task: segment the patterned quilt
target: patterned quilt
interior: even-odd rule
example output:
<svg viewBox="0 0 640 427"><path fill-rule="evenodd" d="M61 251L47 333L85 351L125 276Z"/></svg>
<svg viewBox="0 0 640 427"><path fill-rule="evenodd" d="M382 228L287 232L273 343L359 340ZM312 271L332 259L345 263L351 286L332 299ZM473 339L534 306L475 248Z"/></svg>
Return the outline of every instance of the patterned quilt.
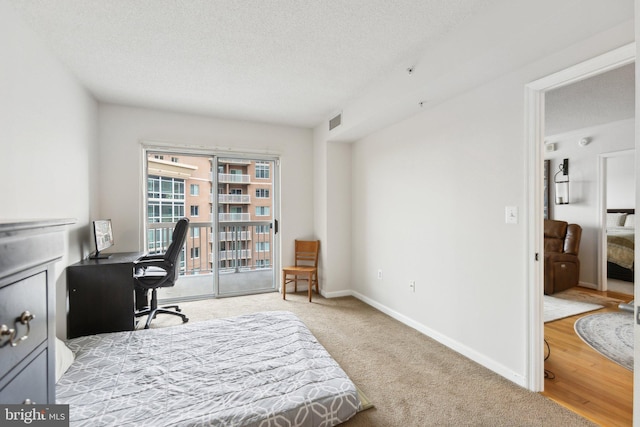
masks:
<svg viewBox="0 0 640 427"><path fill-rule="evenodd" d="M57 403L70 405L70 417L72 426L315 426L332 426L346 421L358 411L360 404L355 385L301 321L293 313L279 311L259 313L230 318L188 323L172 327L80 337L66 342L77 358L56 385Z"/></svg>
<svg viewBox="0 0 640 427"><path fill-rule="evenodd" d="M628 269L632 269L634 265L634 241L635 237L634 232L627 229L613 229L609 228L607 231L607 260Z"/></svg>

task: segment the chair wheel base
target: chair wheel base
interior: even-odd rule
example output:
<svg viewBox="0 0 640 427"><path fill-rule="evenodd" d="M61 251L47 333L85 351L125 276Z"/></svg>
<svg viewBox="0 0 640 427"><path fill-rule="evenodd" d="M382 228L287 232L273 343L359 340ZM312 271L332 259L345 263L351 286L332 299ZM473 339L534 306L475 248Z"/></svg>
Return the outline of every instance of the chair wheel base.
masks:
<svg viewBox="0 0 640 427"><path fill-rule="evenodd" d="M135 317L139 317L147 315L148 317L144 329L149 329L152 320L156 318L158 314L169 314L181 317L184 324L189 321L188 317L184 314L180 313L181 310L177 309L169 309L175 307L169 307L159 307L153 310L146 310L139 312L135 313Z"/></svg>

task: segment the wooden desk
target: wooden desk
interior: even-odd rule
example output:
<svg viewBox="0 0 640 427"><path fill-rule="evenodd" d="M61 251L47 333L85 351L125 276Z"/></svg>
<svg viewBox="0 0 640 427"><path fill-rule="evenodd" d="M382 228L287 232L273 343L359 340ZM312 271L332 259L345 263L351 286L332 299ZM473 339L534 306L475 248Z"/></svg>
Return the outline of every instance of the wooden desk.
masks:
<svg viewBox="0 0 640 427"><path fill-rule="evenodd" d="M68 303L67 326L67 338L110 332L134 330L135 326L134 308L135 304L133 274L133 262L145 253L142 252L129 252L125 253L113 253L109 259L86 259L67 267L67 291Z"/></svg>

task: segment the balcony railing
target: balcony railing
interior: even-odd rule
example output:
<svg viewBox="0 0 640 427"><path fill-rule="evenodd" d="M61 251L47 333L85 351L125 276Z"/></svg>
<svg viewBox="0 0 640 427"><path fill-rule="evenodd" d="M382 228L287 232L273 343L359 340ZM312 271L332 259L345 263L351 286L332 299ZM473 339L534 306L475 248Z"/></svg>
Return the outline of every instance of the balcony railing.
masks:
<svg viewBox="0 0 640 427"><path fill-rule="evenodd" d="M213 233L212 224L205 222L190 222L188 234L181 258L181 275L211 274L217 264L219 273L226 273L270 269L273 262L273 253L272 232L263 232L270 229L270 221L250 221L228 222L219 224L220 233ZM149 223L148 228L148 252L152 254L165 252L168 246L176 223ZM212 240L214 235L218 236L217 243ZM212 253L215 247L219 248L218 253ZM223 215L250 215L248 214L219 214Z"/></svg>
<svg viewBox="0 0 640 427"><path fill-rule="evenodd" d="M251 196L246 194L218 194L218 203L245 204L251 204Z"/></svg>
<svg viewBox="0 0 640 427"><path fill-rule="evenodd" d="M218 174L218 179L219 183L245 184L250 184L250 175L244 174Z"/></svg>
<svg viewBox="0 0 640 427"><path fill-rule="evenodd" d="M240 250L235 250L219 251L218 253L220 261L235 260L246 260L251 258L252 254L251 250L244 249ZM211 254L211 262L215 262L215 259L213 258L213 254Z"/></svg>
<svg viewBox="0 0 640 427"><path fill-rule="evenodd" d="M238 232L220 232L219 235L219 241L223 242L227 241L242 240L251 240L252 238L253 233L250 233L246 231L242 231Z"/></svg>
<svg viewBox="0 0 640 427"><path fill-rule="evenodd" d="M231 222L246 221L250 221L251 217L250 213L220 213L219 212L218 217L219 222Z"/></svg>
<svg viewBox="0 0 640 427"><path fill-rule="evenodd" d="M237 159L219 158L218 161L220 163L230 164L241 165L247 165L251 164L251 160L243 159Z"/></svg>

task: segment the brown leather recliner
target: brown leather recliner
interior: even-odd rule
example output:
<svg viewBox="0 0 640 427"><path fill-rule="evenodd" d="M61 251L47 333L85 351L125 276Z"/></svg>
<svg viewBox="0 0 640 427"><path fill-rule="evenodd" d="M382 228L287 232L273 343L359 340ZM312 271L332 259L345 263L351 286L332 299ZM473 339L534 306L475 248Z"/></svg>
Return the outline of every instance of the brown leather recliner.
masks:
<svg viewBox="0 0 640 427"><path fill-rule="evenodd" d="M580 264L578 257L582 228L576 224L569 224L565 221L549 220L544 220L544 293L549 295L572 287L578 285L579 280Z"/></svg>

